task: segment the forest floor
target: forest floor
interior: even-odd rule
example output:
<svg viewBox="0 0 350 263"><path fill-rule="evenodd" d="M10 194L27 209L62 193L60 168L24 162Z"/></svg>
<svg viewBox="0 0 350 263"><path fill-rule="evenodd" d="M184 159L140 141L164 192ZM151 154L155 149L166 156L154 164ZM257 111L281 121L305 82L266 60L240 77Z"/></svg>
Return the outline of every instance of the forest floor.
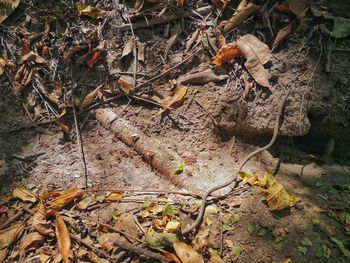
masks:
<svg viewBox="0 0 350 263"><path fill-rule="evenodd" d="M220 5L214 6L205 1L185 1L184 7L176 6L180 2L151 4L147 0L137 12L130 1L93 1L96 11L83 7L80 15L72 1L23 1L0 26L2 58L9 57L15 66L3 66L6 73L0 76L0 246L0 262L119 262L287 262L348 262L350 257L350 139L349 41L348 35L335 38L331 29L337 17L349 23L348 2L325 5L322 15L304 3L305 14L297 19L293 12L285 14L276 11L275 2L254 1L259 8L224 37L220 32L220 22L231 17L239 3L232 1L222 11ZM240 57L216 67L211 63L222 46L246 35L254 35L271 48L278 31L291 24L292 29L273 50L267 64L271 86L264 84L244 66L246 58ZM269 142L273 134L279 107L287 90L291 91L282 111L278 138L272 147L252 157L242 169L243 173L233 184L213 193L209 200L199 230L188 233L182 233L198 215L202 197L211 187L232 180L245 156ZM163 21L152 27L144 19ZM22 65L26 73L18 74ZM31 50L34 54L23 59ZM171 22L165 19L176 16ZM77 117L78 128L73 118Z"/></svg>

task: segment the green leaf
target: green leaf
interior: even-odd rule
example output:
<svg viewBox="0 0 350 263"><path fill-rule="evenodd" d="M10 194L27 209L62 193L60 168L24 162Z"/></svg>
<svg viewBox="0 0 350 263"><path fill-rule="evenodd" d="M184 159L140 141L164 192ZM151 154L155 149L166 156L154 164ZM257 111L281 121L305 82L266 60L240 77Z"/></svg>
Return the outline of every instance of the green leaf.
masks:
<svg viewBox="0 0 350 263"><path fill-rule="evenodd" d="M212 218L208 217L206 217L205 220L204 219L206 225L209 226L213 224L214 222L214 220Z"/></svg>
<svg viewBox="0 0 350 263"><path fill-rule="evenodd" d="M210 214L213 215L218 214L219 210L218 206L216 205L210 205L206 207L205 212L206 214Z"/></svg>
<svg viewBox="0 0 350 263"><path fill-rule="evenodd" d="M321 258L329 258L331 253L331 251L327 246L326 244L322 243L320 247L318 249L316 253L316 257Z"/></svg>
<svg viewBox="0 0 350 263"><path fill-rule="evenodd" d="M317 194L317 196L326 201L328 200L328 196L320 194Z"/></svg>
<svg viewBox="0 0 350 263"><path fill-rule="evenodd" d="M231 253L234 255L239 256L241 254L242 250L240 246L234 246L233 248L232 246Z"/></svg>
<svg viewBox="0 0 350 263"><path fill-rule="evenodd" d="M311 220L314 225L320 225L320 221L319 217L315 216L312 216Z"/></svg>
<svg viewBox="0 0 350 263"><path fill-rule="evenodd" d="M268 233L268 229L264 228L263 228L259 229L259 230L257 234L259 236L264 236Z"/></svg>
<svg viewBox="0 0 350 263"><path fill-rule="evenodd" d="M350 258L350 251L346 248L345 247L343 242L333 237L330 237L330 238L338 247L344 255L345 257Z"/></svg>
<svg viewBox="0 0 350 263"><path fill-rule="evenodd" d="M184 166L182 165L178 165L176 168L176 172L174 173L179 174L180 174L184 172Z"/></svg>
<svg viewBox="0 0 350 263"><path fill-rule="evenodd" d="M336 38L345 38L350 35L350 19L341 17L337 17L334 24L333 29L333 30L331 33L332 36Z"/></svg>
<svg viewBox="0 0 350 263"><path fill-rule="evenodd" d="M308 247L312 247L312 243L310 239L308 238L304 238L300 243L304 246Z"/></svg>
<svg viewBox="0 0 350 263"><path fill-rule="evenodd" d="M231 225L224 224L223 227L223 231L232 231L236 228L233 226L229 226Z"/></svg>
<svg viewBox="0 0 350 263"><path fill-rule="evenodd" d="M174 207L171 205L167 204L164 209L163 212L164 213L161 215L166 216L172 217L174 214Z"/></svg>
<svg viewBox="0 0 350 263"><path fill-rule="evenodd" d="M308 250L307 247L303 246L299 246L298 249L298 251L305 255L306 254Z"/></svg>
<svg viewBox="0 0 350 263"><path fill-rule="evenodd" d="M249 233L251 237L253 234L255 234L256 230L256 226L253 224L249 224L247 230Z"/></svg>
<svg viewBox="0 0 350 263"><path fill-rule="evenodd" d="M317 187L321 187L322 185L322 183L320 182L316 182L315 185Z"/></svg>
<svg viewBox="0 0 350 263"><path fill-rule="evenodd" d="M146 208L150 207L150 206L152 203L153 202L149 200L145 200L143 203L142 208Z"/></svg>

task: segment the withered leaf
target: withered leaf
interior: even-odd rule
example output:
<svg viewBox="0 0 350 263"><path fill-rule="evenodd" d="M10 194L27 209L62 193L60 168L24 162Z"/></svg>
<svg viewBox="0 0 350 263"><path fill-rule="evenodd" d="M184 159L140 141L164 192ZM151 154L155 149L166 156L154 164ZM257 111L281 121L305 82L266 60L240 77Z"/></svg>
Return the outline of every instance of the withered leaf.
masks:
<svg viewBox="0 0 350 263"><path fill-rule="evenodd" d="M134 91L133 82L133 78L128 76L123 76L118 80L117 81L117 86L123 93L128 94L132 93Z"/></svg>
<svg viewBox="0 0 350 263"><path fill-rule="evenodd" d="M58 214L56 214L56 234L58 246L58 250L64 262L65 263L69 263L73 262L74 254L73 255L73 251L71 248L71 241L69 232L67 227L62 217Z"/></svg>
<svg viewBox="0 0 350 263"><path fill-rule="evenodd" d="M271 57L271 52L268 46L262 42L257 38L253 35L248 34L243 36L237 40L237 45L243 56L246 59L245 66L247 70L252 76L256 81L256 82L265 87L271 88L269 81L270 75L263 65L268 62Z"/></svg>
<svg viewBox="0 0 350 263"><path fill-rule="evenodd" d="M145 45L146 47L145 43L138 42L137 45L138 54L137 56L138 60L144 62L145 60Z"/></svg>
<svg viewBox="0 0 350 263"><path fill-rule="evenodd" d="M46 66L47 67L48 65L45 59L36 53L32 51L27 54L21 57L19 64L21 65L22 64L25 62L34 62L38 64L42 64Z"/></svg>
<svg viewBox="0 0 350 263"><path fill-rule="evenodd" d="M122 213L124 214L121 214L116 223L114 227L128 234L133 237L138 238L138 229L134 218L131 214L127 213ZM122 236L121 235L120 240L126 241L124 237ZM130 242L134 242L134 240L133 239L129 239L126 237Z"/></svg>
<svg viewBox="0 0 350 263"><path fill-rule="evenodd" d="M32 232L22 238L19 249L19 254L22 256L24 256L29 249L37 247L39 245L44 242L44 238L43 236L36 232Z"/></svg>
<svg viewBox="0 0 350 263"><path fill-rule="evenodd" d="M274 48L278 46L290 33L292 29L294 23L292 22L285 27L280 30L279 31L273 43L272 47Z"/></svg>
<svg viewBox="0 0 350 263"><path fill-rule="evenodd" d="M97 87L92 91L86 95L83 101L80 106L83 110L84 109L90 106L94 101L98 94L99 90L105 85L103 84Z"/></svg>
<svg viewBox="0 0 350 263"><path fill-rule="evenodd" d="M64 55L64 62L66 62L72 57L76 54L80 52L88 49L88 46L86 45L78 45L80 46L76 46L68 50Z"/></svg>
<svg viewBox="0 0 350 263"><path fill-rule="evenodd" d="M212 62L213 65L219 66L235 58L240 55L241 55L241 52L239 48L238 47L236 42L232 42L225 45L219 50L215 58Z"/></svg>
<svg viewBox="0 0 350 263"><path fill-rule="evenodd" d="M103 53L103 51L101 50L97 50L93 52L91 59L87 62L87 66L91 68L92 68L95 64L101 57Z"/></svg>
<svg viewBox="0 0 350 263"><path fill-rule="evenodd" d="M230 1L231 0L211 0L211 1L215 7L216 6L218 9L223 10L224 10Z"/></svg>
<svg viewBox="0 0 350 263"><path fill-rule="evenodd" d="M195 250L190 246L185 243L180 241L177 241L172 244L177 255L183 263L204 263L204 261L201 255Z"/></svg>
<svg viewBox="0 0 350 263"><path fill-rule="evenodd" d="M13 197L21 199L23 201L27 201L33 203L35 203L37 200L36 196L31 192L24 187L18 187L13 190L12 195Z"/></svg>
<svg viewBox="0 0 350 263"><path fill-rule="evenodd" d="M52 227L51 222L46 219L46 214L44 205L41 203L39 203L36 210L37 210L34 215L33 218L32 223L32 227L39 233L44 236L52 237L55 235L53 230Z"/></svg>
<svg viewBox="0 0 350 263"><path fill-rule="evenodd" d="M22 234L24 229L24 225L20 223L19 224L15 224L5 229L0 230L0 250L2 250L6 248L15 242Z"/></svg>
<svg viewBox="0 0 350 263"><path fill-rule="evenodd" d="M228 78L230 76L226 75L217 75L210 69L208 69L202 72L193 73L185 76L180 76L177 80L179 84L188 85L203 85L212 82L218 82Z"/></svg>
<svg viewBox="0 0 350 263"><path fill-rule="evenodd" d="M124 58L125 57L132 52L135 46L135 38L132 36L126 43L122 52L122 54L121 58Z"/></svg>
<svg viewBox="0 0 350 263"><path fill-rule="evenodd" d="M171 107L175 107L183 101L187 93L187 87L180 84L178 84L171 94L165 98L163 100L161 104L163 108L167 109L167 108Z"/></svg>
<svg viewBox="0 0 350 263"><path fill-rule="evenodd" d="M16 9L20 2L20 0L1 0L0 2L1 6L0 19L0 23L1 23Z"/></svg>
<svg viewBox="0 0 350 263"><path fill-rule="evenodd" d="M12 68L14 64L13 63L13 62L5 57L1 58L0 59L0 76L3 75L5 66L9 66L7 67Z"/></svg>
<svg viewBox="0 0 350 263"><path fill-rule="evenodd" d="M290 10L297 16L301 15L307 6L307 1L305 0L289 0L288 5Z"/></svg>
<svg viewBox="0 0 350 263"><path fill-rule="evenodd" d="M53 215L64 207L69 204L75 199L79 197L83 194L83 191L76 188L72 188L70 189L69 189L60 193L58 194L60 194L57 198L52 201L46 212L47 215Z"/></svg>
<svg viewBox="0 0 350 263"><path fill-rule="evenodd" d="M99 16L100 10L95 7L91 5L81 3L76 6L77 8L78 14L82 16L86 16L95 19Z"/></svg>

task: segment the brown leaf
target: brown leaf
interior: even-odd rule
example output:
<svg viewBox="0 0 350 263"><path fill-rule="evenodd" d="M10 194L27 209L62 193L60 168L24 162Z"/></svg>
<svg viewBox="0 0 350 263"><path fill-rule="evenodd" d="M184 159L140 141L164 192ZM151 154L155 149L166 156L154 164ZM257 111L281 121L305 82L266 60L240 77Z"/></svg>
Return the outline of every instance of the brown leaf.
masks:
<svg viewBox="0 0 350 263"><path fill-rule="evenodd" d="M16 9L20 2L20 0L1 0L0 5L1 3L0 21L1 24L15 9Z"/></svg>
<svg viewBox="0 0 350 263"><path fill-rule="evenodd" d="M280 13L287 14L291 14L293 13L290 9L288 5L284 4L277 4L274 8L275 11Z"/></svg>
<svg viewBox="0 0 350 263"><path fill-rule="evenodd" d="M117 201L123 198L123 193L119 192L112 192L114 193L110 193L106 195L105 201Z"/></svg>
<svg viewBox="0 0 350 263"><path fill-rule="evenodd" d="M215 58L211 63L217 66L221 66L222 64L232 60L233 59L241 55L241 51L239 50L236 42L235 42L224 45L220 50L219 50Z"/></svg>
<svg viewBox="0 0 350 263"><path fill-rule="evenodd" d="M32 222L32 227L39 233L44 236L52 237L55 235L53 229L52 230L52 225L50 221L46 220L46 213L44 205L41 203L39 203L37 207L37 210L33 217Z"/></svg>
<svg viewBox="0 0 350 263"><path fill-rule="evenodd" d="M24 256L29 249L35 248L39 245L44 242L44 237L38 233L37 232L33 232L23 237L23 238L21 241L19 248L19 254L22 256Z"/></svg>
<svg viewBox="0 0 350 263"><path fill-rule="evenodd" d="M252 76L256 82L265 87L271 88L269 81L270 75L263 65L268 62L271 56L271 52L268 46L262 42L253 35L248 34L243 36L237 40L237 45L243 56L246 59L245 66L247 70Z"/></svg>
<svg viewBox="0 0 350 263"><path fill-rule="evenodd" d="M121 214L114 226L116 228L128 234L133 237L138 238L138 229L134 218L131 214L127 213L122 213L124 214ZM126 241L123 236L119 237L125 242ZM133 241L135 240L126 238L128 240L131 242L135 242Z"/></svg>
<svg viewBox="0 0 350 263"><path fill-rule="evenodd" d="M58 197L52 201L50 206L49 206L47 211L46 214L49 215L53 215L64 207L69 204L75 199L79 197L83 194L83 191L76 188L72 188L70 189L69 189L60 193L59 197Z"/></svg>
<svg viewBox="0 0 350 263"><path fill-rule="evenodd" d="M245 8L239 11L230 18L225 25L222 33L225 35L233 29L243 22L259 9L259 6L255 5L256 4L249 3Z"/></svg>
<svg viewBox="0 0 350 263"><path fill-rule="evenodd" d="M99 91L104 85L104 84L97 86L93 91L92 91L86 95L81 105L79 106L83 109L84 109L90 106L94 101L97 96Z"/></svg>
<svg viewBox="0 0 350 263"><path fill-rule="evenodd" d="M182 85L178 84L174 90L170 93L168 97L164 98L161 104L163 108L175 107L183 101L187 93L187 87Z"/></svg>
<svg viewBox="0 0 350 263"><path fill-rule="evenodd" d="M138 42L137 45L138 54L137 56L139 61L140 61L144 62L145 60L145 43Z"/></svg>
<svg viewBox="0 0 350 263"><path fill-rule="evenodd" d="M13 197L21 199L23 201L27 201L33 203L35 203L37 200L36 196L31 192L25 188L23 187L18 187L13 190L12 195Z"/></svg>
<svg viewBox="0 0 350 263"><path fill-rule="evenodd" d="M0 250L2 250L6 248L12 244L20 237L23 232L24 228L24 225L20 223L19 224L15 224L5 229L1 230L0 231Z"/></svg>
<svg viewBox="0 0 350 263"><path fill-rule="evenodd" d="M190 246L185 243L180 241L177 241L173 243L173 246L177 255L183 263L204 263L204 261L201 255Z"/></svg>
<svg viewBox="0 0 350 263"><path fill-rule="evenodd" d="M117 82L117 86L123 93L128 94L132 93L134 91L133 82L133 78L128 76L122 76Z"/></svg>
<svg viewBox="0 0 350 263"><path fill-rule="evenodd" d="M300 16L306 8L307 6L306 0L289 0L288 4L289 8L296 16Z"/></svg>
<svg viewBox="0 0 350 263"><path fill-rule="evenodd" d="M211 1L215 7L216 6L218 9L223 10L224 10L230 1L231 0L211 0Z"/></svg>
<svg viewBox="0 0 350 263"><path fill-rule="evenodd" d="M272 45L273 48L277 47L290 33L292 29L293 25L293 22L291 22L285 27L280 30L279 31Z"/></svg>
<svg viewBox="0 0 350 263"><path fill-rule="evenodd" d="M200 29L199 29L197 30L196 30L185 44L185 53L188 53L196 42L197 42L200 34Z"/></svg>
<svg viewBox="0 0 350 263"><path fill-rule="evenodd" d="M21 93L27 86L34 77L35 75L35 69L28 70L25 64L23 64L18 70L15 75L14 78L13 82L14 84L14 94L18 97Z"/></svg>
<svg viewBox="0 0 350 263"><path fill-rule="evenodd" d="M121 239L121 238L120 234L116 233L105 233L107 234L98 235L97 240L98 238L98 241L104 250L110 252L114 247L113 243L116 241L122 241L125 239Z"/></svg>
<svg viewBox="0 0 350 263"><path fill-rule="evenodd" d="M36 53L32 51L27 54L21 57L19 64L21 65L22 64L25 62L34 62L38 64L42 64L46 66L47 67L48 65L45 59Z"/></svg>
<svg viewBox="0 0 350 263"><path fill-rule="evenodd" d="M71 244L70 235L67 227L62 217L58 214L56 214L56 235L58 246L58 250L64 262L65 263L69 263L73 262L74 255L72 250L71 248Z"/></svg>
<svg viewBox="0 0 350 263"><path fill-rule="evenodd" d="M88 46L86 45L78 45L80 46L76 46L68 50L64 55L64 61L65 63L72 57L76 54L83 51L88 49Z"/></svg>
<svg viewBox="0 0 350 263"><path fill-rule="evenodd" d="M4 58L0 58L0 76L3 75L5 66L9 66L7 67L12 68L14 66L13 62L6 57L2 57Z"/></svg>
<svg viewBox="0 0 350 263"><path fill-rule="evenodd" d="M97 50L93 52L91 59L87 62L87 66L91 68L92 68L95 64L101 57L103 53L103 51L101 50Z"/></svg>
<svg viewBox="0 0 350 263"><path fill-rule="evenodd" d="M135 46L135 39L134 37L130 37L130 38L126 43L122 52L122 54L121 58L124 58L125 57L132 52Z"/></svg>

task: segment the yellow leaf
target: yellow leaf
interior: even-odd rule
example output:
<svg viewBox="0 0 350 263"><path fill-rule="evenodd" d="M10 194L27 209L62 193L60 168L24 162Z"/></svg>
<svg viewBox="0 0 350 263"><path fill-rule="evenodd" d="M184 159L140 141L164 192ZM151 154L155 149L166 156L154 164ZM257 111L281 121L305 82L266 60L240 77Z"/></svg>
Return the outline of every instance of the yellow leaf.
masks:
<svg viewBox="0 0 350 263"><path fill-rule="evenodd" d="M107 195L105 200L108 201L116 201L121 199L122 197L123 199L123 193L114 192L114 193L109 194Z"/></svg>
<svg viewBox="0 0 350 263"><path fill-rule="evenodd" d="M56 214L56 234L58 246L58 250L64 262L65 263L69 263L73 262L73 258L74 256L73 251L71 248L71 244L70 235L67 227L62 217L58 214Z"/></svg>
<svg viewBox="0 0 350 263"><path fill-rule="evenodd" d="M87 16L91 18L95 19L97 18L99 14L99 10L95 7L87 4L78 4L77 7L78 14L82 16Z"/></svg>
<svg viewBox="0 0 350 263"><path fill-rule="evenodd" d="M185 243L180 241L177 241L173 243L173 246L177 255L183 263L204 263L204 261L201 255L195 250L190 246Z"/></svg>
<svg viewBox="0 0 350 263"><path fill-rule="evenodd" d="M173 221L169 221L166 226L165 228L167 232L173 232L177 230L177 228L178 230L180 226L180 222L176 220L171 220Z"/></svg>
<svg viewBox="0 0 350 263"><path fill-rule="evenodd" d="M187 87L182 85L178 84L174 90L170 95L163 99L162 103L161 104L165 109L171 107L175 107L183 101L187 93Z"/></svg>
<svg viewBox="0 0 350 263"><path fill-rule="evenodd" d="M58 194L60 195L50 203L52 204L50 205L46 214L49 215L53 215L61 209L67 205L71 202L76 198L80 197L83 193L84 192L76 188L73 188L69 189Z"/></svg>

